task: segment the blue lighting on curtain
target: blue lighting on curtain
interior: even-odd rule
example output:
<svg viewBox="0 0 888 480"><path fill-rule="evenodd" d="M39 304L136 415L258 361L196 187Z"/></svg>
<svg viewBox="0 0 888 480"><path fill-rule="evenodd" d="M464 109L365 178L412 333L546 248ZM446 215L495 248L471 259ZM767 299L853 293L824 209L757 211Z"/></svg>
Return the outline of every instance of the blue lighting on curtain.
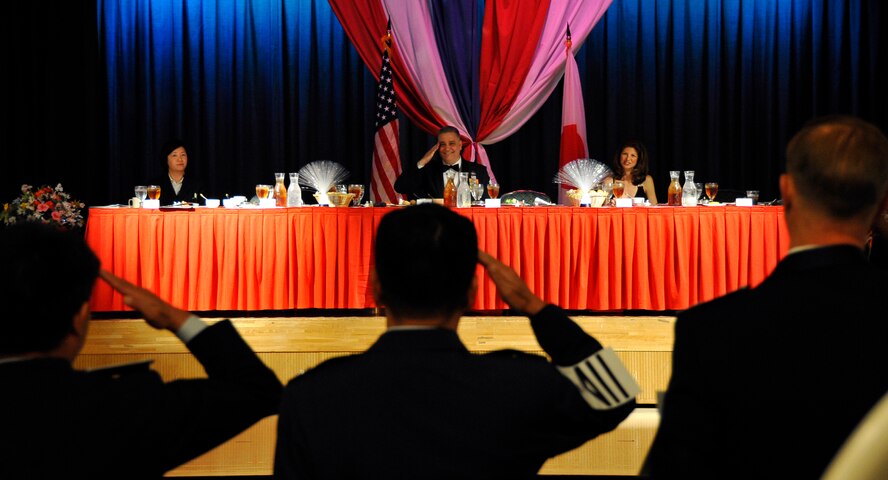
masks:
<svg viewBox="0 0 888 480"><path fill-rule="evenodd" d="M824 113L855 113L886 128L885 77L877 67L881 12L878 2L843 0L731 0L691 1L615 0L577 55L585 97L590 156L608 161L617 145L628 137L642 138L649 147L657 189L665 189L668 169L696 169L700 178L716 178L727 187L756 186L768 199L775 196L785 142L806 119ZM294 171L307 162L323 159L338 161L352 172L351 181L365 182L369 179L375 81L354 50L326 0L141 1L97 0L99 47L107 88L109 191L122 199L131 186L162 171L156 150L168 136L182 137L192 146L189 156L194 168L216 195L244 193L251 184L270 181L274 171ZM506 189L528 188L555 193L550 180L557 167L561 90L514 136L487 149L503 168L497 175ZM418 158L428 149L428 136L402 121L402 162ZM475 17L466 9L466 21L480 25L485 1L479 1ZM462 99L460 109L479 109Z"/></svg>

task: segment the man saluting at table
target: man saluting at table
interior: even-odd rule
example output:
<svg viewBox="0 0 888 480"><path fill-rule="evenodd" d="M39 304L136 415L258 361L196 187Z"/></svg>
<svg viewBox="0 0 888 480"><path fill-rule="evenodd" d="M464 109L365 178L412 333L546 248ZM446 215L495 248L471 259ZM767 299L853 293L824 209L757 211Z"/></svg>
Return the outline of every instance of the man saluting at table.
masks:
<svg viewBox="0 0 888 480"><path fill-rule="evenodd" d="M395 190L399 193L407 195L409 199L424 198L443 198L444 187L448 176L460 172L474 173L481 184L489 184L489 175L486 167L477 163L463 160L461 156L463 146L458 129L452 126L445 126L439 130L437 137L438 141L416 164L406 166L403 172L397 179L394 185ZM456 177L453 183L459 183Z"/></svg>

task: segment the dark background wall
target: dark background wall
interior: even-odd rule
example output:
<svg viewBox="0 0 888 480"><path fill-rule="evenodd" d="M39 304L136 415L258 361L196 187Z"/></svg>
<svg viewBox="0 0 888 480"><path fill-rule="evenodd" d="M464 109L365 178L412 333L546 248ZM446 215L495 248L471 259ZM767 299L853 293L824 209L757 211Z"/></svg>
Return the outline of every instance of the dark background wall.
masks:
<svg viewBox="0 0 888 480"><path fill-rule="evenodd" d="M14 199L21 184L62 183L70 193L92 205L126 201L134 185L162 172L156 150L168 135L187 139L194 172L214 195L248 193L256 182L270 182L274 171L294 171L309 162L322 159L340 161L351 173L349 182L367 182L370 175L374 81L347 40L325 0L202 3L203 12L171 2L150 2L150 11L123 12L117 2L63 2L52 7L15 4L5 7L0 22L0 62L3 66L0 201ZM879 70L886 64L885 10L878 1L645 1L615 0L577 55L584 90L590 157L608 162L621 141L636 136L648 145L659 196L664 199L669 170L695 169L699 181L718 180L724 189L758 188L764 199L776 198L786 140L811 116L849 112L888 128L888 75ZM555 193L551 179L557 169L561 114L560 86L539 112L513 136L488 148L493 167L505 191L524 187ZM414 161L431 146L432 138L402 118L402 160Z"/></svg>

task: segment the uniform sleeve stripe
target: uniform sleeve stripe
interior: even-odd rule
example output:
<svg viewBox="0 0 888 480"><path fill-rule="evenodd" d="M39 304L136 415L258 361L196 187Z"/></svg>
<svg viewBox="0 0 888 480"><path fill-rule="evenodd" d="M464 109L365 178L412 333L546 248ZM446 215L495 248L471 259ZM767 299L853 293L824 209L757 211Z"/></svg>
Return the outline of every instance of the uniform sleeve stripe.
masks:
<svg viewBox="0 0 888 480"><path fill-rule="evenodd" d="M606 410L615 408L633 400L641 389L611 348L605 348L574 365L565 367L559 366L559 371L578 387L583 397L592 408L598 410Z"/></svg>
<svg viewBox="0 0 888 480"><path fill-rule="evenodd" d="M613 381L617 388L619 388L622 397L628 397L629 395L615 374L610 368L607 363L603 362L599 357L598 361L602 363L600 368L606 372L608 377Z"/></svg>

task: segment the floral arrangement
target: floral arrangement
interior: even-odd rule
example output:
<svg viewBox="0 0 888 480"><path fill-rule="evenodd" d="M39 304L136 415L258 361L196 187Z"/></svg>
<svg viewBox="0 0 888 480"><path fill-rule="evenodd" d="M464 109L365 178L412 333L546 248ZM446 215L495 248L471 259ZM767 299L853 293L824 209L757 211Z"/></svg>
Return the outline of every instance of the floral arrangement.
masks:
<svg viewBox="0 0 888 480"><path fill-rule="evenodd" d="M3 209L0 220L7 225L22 221L35 221L50 224L55 224L67 228L83 227L84 221L81 211L85 206L82 202L71 198L69 194L64 191L62 185L58 184L54 187L45 185L34 191L32 186L25 184L21 188L22 194L11 202L3 205Z"/></svg>

